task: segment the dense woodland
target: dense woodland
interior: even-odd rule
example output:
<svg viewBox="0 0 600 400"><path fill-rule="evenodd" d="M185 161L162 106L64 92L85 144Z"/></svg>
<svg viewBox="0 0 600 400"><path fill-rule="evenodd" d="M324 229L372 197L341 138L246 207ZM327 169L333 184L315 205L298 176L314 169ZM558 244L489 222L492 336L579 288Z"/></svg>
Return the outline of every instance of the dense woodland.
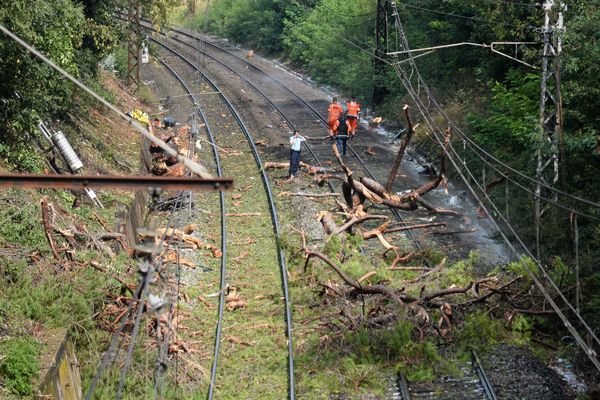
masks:
<svg viewBox="0 0 600 400"><path fill-rule="evenodd" d="M373 76L373 57L376 2L371 0L215 0L188 7L185 23L200 30L204 29L265 55L281 58L319 83L331 86L344 97L355 95L364 106L370 107L374 81L384 82L388 94L375 113L384 117L392 130L404 123L402 107L408 100L406 92L395 71L390 68L383 76ZM535 174L540 93L540 72L498 56L485 49L473 47L458 47L438 51L418 59L420 71L449 115L481 146L514 168L530 175ZM122 74L127 53L119 45L125 34L125 28L111 18L114 8L129 5L117 0L4 0L0 6L0 22L110 100L115 100L97 82L101 64ZM566 29L562 65L562 85L564 116L564 156L559 187L565 191L598 202L600 161L597 145L600 135L600 46L599 40L600 0L567 0ZM88 111L92 103L50 69L5 37L0 37L0 157L3 169L24 172L42 172L44 164L39 153L31 150L31 137L40 118L68 121ZM538 41L543 12L530 1L470 0L411 0L397 4L411 47L418 48L462 42L489 43L496 41ZM587 321L597 329L600 323L600 274L597 261L600 256L600 224L582 218L580 222L583 301L582 311ZM568 230L570 215L564 210L549 208L545 235L546 261L563 288L573 285L573 248L564 238L573 236ZM515 192L513 201L509 206L519 233L530 243L535 239L531 222L532 198L525 193ZM159 25L167 23L169 10L183 0L144 0L144 14ZM539 46L522 47L518 57L535 66L540 62ZM437 155L439 150L422 135L415 137L417 150L426 155ZM560 203L599 218L600 211L563 198ZM481 176L483 166L475 157L468 162ZM0 301L0 320L8 307ZM504 192L491 192L501 203ZM8 287L12 282L2 274L2 282ZM559 327L559 322L551 320L543 323Z"/></svg>

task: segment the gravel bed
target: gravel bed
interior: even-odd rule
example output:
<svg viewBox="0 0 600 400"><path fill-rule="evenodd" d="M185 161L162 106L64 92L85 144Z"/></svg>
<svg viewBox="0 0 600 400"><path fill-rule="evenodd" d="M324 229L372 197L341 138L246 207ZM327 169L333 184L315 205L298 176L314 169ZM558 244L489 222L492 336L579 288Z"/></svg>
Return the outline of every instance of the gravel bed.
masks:
<svg viewBox="0 0 600 400"><path fill-rule="evenodd" d="M568 400L576 398L569 391L567 386L556 372L548 367L541 361L528 349L512 345L503 345L494 346L490 352L480 355L482 364L498 399L515 400L519 399L536 400Z"/></svg>

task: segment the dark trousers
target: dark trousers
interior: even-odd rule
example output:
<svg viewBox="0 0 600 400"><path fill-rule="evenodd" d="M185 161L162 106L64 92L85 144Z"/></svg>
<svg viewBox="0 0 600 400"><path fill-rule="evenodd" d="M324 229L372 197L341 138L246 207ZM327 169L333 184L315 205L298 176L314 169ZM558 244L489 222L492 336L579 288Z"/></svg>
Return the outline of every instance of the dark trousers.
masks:
<svg viewBox="0 0 600 400"><path fill-rule="evenodd" d="M346 155L347 145L347 140L348 136L346 135L341 135L336 137L336 143L339 154Z"/></svg>
<svg viewBox="0 0 600 400"><path fill-rule="evenodd" d="M296 150L291 150L290 153L290 160L289 175L295 175L298 173L300 161L300 151Z"/></svg>

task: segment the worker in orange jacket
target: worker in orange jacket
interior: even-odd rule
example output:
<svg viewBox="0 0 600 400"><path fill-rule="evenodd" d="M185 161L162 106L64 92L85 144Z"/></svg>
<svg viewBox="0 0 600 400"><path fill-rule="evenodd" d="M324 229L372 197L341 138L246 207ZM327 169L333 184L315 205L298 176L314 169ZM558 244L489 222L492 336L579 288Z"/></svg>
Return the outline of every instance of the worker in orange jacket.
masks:
<svg viewBox="0 0 600 400"><path fill-rule="evenodd" d="M350 100L347 103L347 117L349 122L352 127L352 130L355 132L357 128L357 124L360 110L360 104L356 102L356 100L354 96L352 96Z"/></svg>
<svg viewBox="0 0 600 400"><path fill-rule="evenodd" d="M328 118L329 129L330 133L333 133L333 126L340 116L344 111L342 105L337 102L337 97L333 97L332 99L332 103L329 105L328 110L329 115Z"/></svg>
<svg viewBox="0 0 600 400"><path fill-rule="evenodd" d="M350 122L347 118L347 114L342 113L338 119L334 123L332 131L330 132L330 136L335 137L336 141L336 145L339 153L345 156L346 155L347 145L346 143L348 138L354 138L355 132L352 128Z"/></svg>

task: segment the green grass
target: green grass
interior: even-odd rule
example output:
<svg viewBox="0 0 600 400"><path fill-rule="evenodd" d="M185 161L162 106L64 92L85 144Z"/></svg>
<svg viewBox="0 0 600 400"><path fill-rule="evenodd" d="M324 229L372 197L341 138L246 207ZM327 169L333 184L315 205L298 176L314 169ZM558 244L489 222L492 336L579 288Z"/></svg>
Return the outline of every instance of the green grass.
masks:
<svg viewBox="0 0 600 400"><path fill-rule="evenodd" d="M0 358L0 381L5 388L11 393L19 395L31 395L33 392L31 382L33 378L37 375L39 369L38 352L38 344L32 339L28 337L16 337L3 340L0 338L0 345L2 358Z"/></svg>

